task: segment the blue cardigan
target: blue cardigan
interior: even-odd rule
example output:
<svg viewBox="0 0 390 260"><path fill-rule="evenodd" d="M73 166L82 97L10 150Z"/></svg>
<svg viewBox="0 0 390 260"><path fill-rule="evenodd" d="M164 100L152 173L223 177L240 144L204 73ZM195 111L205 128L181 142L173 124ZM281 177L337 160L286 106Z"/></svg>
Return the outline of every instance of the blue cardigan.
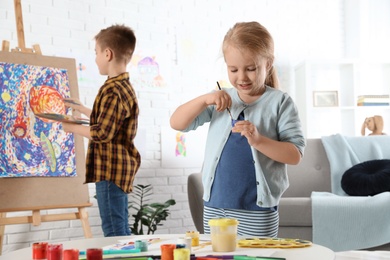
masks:
<svg viewBox="0 0 390 260"><path fill-rule="evenodd" d="M235 88L225 89L232 99L232 105L230 109L234 119L237 119L240 112L244 110L245 118L255 124L259 133L271 139L276 140L293 143L303 156L305 142L297 109L292 99L288 94L276 89L267 86L265 93L257 100L249 104L244 103L239 97ZM198 127L206 123L210 122L205 154L204 163L202 171L202 180L204 187L204 191L203 200L208 201L210 197L210 192L219 158L227 140L232 127L230 117L226 111L220 112L216 111L214 106L208 106L183 132L194 130ZM264 155L257 150L251 147L252 152L255 163L256 178L257 184L257 205L260 207L272 207L278 205L281 196L288 187L289 184L285 164L274 161Z"/></svg>

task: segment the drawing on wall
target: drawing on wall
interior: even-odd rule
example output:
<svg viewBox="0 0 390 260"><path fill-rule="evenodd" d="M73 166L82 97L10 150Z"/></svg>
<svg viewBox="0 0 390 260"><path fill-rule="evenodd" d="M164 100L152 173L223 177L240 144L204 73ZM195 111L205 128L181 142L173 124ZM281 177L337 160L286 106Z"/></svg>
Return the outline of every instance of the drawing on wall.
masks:
<svg viewBox="0 0 390 260"><path fill-rule="evenodd" d="M162 74L162 70L160 62L155 55L151 55L145 56L138 53L133 55L132 59L129 65L130 75L131 75L130 79L135 88L149 88L160 89L166 87L166 82Z"/></svg>
<svg viewBox="0 0 390 260"><path fill-rule="evenodd" d="M84 73L87 68L87 67L84 63L80 62L79 62L77 66L78 78L79 82L80 81L84 80Z"/></svg>
<svg viewBox="0 0 390 260"><path fill-rule="evenodd" d="M67 114L68 110L64 105L63 98L71 97L67 70L50 67L0 62L0 155L0 177L31 177L76 176L75 155L75 144L73 134L68 134L62 131L61 123L48 119L36 117L33 113L48 113Z"/></svg>
<svg viewBox="0 0 390 260"><path fill-rule="evenodd" d="M184 132L176 131L169 127L161 127L161 138L162 166L165 168L192 168L201 167L203 163L204 157L204 153L208 129L208 125L204 125L195 130L196 131Z"/></svg>
<svg viewBox="0 0 390 260"><path fill-rule="evenodd" d="M185 140L186 134L182 132L177 131L179 132L176 133L176 144L175 153L177 157L180 156L186 157L186 138Z"/></svg>

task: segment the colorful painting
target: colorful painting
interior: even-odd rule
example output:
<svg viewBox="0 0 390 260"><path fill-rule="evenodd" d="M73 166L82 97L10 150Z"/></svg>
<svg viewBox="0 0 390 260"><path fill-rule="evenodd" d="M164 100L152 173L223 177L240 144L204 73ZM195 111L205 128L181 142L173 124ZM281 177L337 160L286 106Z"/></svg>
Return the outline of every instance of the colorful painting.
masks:
<svg viewBox="0 0 390 260"><path fill-rule="evenodd" d="M175 155L178 156L186 156L186 137L185 133L181 132L177 132L176 135L176 142Z"/></svg>
<svg viewBox="0 0 390 260"><path fill-rule="evenodd" d="M67 114L67 110L62 99L70 97L70 90L67 70L58 68L0 62L0 162L0 177L31 177L76 176L75 155L75 146L74 135L63 132L60 122L35 116L35 113L46 113Z"/></svg>
<svg viewBox="0 0 390 260"><path fill-rule="evenodd" d="M207 136L208 128L208 124L206 124L198 128L197 130L188 132L182 132L174 130L172 128L165 126L161 126L161 141L162 163L162 168L200 168L203 164L205 148Z"/></svg>
<svg viewBox="0 0 390 260"><path fill-rule="evenodd" d="M166 75L169 74L170 66L165 61L170 59L166 56L168 51L164 50L148 50L138 51L138 52L134 54L127 68L131 76L130 80L134 87L138 90L144 90L148 89L159 90L165 91L168 84L165 78ZM154 53L159 53L159 55L153 54Z"/></svg>

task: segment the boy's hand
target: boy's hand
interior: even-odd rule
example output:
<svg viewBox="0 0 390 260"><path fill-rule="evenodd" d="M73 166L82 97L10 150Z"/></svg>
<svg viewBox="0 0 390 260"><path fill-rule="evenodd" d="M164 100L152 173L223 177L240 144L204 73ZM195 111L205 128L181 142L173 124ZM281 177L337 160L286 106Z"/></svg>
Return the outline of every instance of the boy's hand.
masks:
<svg viewBox="0 0 390 260"><path fill-rule="evenodd" d="M76 98L64 98L63 100L66 107L73 108L71 109L79 111L82 115L83 114L89 118L92 112L93 111L89 108L85 106L81 103L81 101Z"/></svg>
<svg viewBox="0 0 390 260"><path fill-rule="evenodd" d="M72 128L76 125L74 124L62 122L62 126L63 130L64 131L68 133L72 133Z"/></svg>
<svg viewBox="0 0 390 260"><path fill-rule="evenodd" d="M69 107L75 110L81 110L79 109L83 106L79 99L73 98L63 98L65 106Z"/></svg>
<svg viewBox="0 0 390 260"><path fill-rule="evenodd" d="M91 140L90 129L90 127L88 126L78 124L68 123L62 122L62 126L63 130L64 131L68 133L72 133L76 135L80 135L87 138Z"/></svg>

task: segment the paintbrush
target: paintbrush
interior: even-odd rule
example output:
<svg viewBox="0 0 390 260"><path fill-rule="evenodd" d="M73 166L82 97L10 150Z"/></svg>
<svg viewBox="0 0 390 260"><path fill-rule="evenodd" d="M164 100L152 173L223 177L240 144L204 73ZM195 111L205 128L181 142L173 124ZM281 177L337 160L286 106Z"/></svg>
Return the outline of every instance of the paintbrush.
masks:
<svg viewBox="0 0 390 260"><path fill-rule="evenodd" d="M68 103L77 105L81 105L81 104L75 101L70 99L64 98L63 101Z"/></svg>
<svg viewBox="0 0 390 260"><path fill-rule="evenodd" d="M229 108L226 108L230 116L232 121L233 121L233 117ZM217 80L217 85L220 91L221 90L222 90L218 81Z"/></svg>

